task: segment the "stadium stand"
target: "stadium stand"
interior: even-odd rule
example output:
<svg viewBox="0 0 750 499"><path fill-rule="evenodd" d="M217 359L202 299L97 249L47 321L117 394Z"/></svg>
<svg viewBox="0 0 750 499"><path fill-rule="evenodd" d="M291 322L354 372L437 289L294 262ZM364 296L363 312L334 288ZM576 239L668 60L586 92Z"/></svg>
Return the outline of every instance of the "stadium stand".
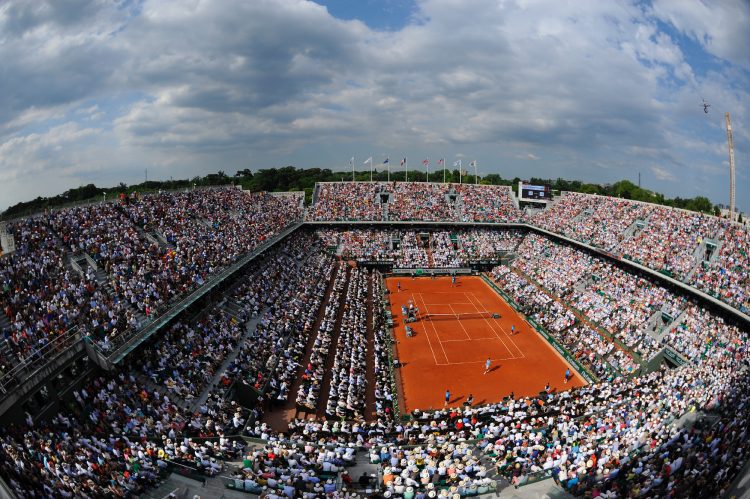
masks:
<svg viewBox="0 0 750 499"><path fill-rule="evenodd" d="M549 477L573 495L592 497L716 497L725 492L748 459L747 422L750 418L748 324L736 319L748 310L748 235L745 229L711 217L631 201L568 193L530 221L514 205L511 191L505 187L406 183L335 183L316 186L316 203L305 214L307 221L392 221L530 223L523 226L315 228L299 230L252 261L231 284L199 310L189 310L109 372L97 370L70 390L68 398L51 417L33 414L0 428L0 474L18 497L128 497L148 492L176 470L221 479L233 490L290 497L355 497L376 489L389 497L466 497ZM297 199L225 188L132 197L121 202L66 209L8 223L17 251L0 259L3 372L42 361L56 338L79 327L102 352L112 351L118 341L302 216ZM594 383L567 391L432 411L414 411L405 421L399 415L381 273L346 261L383 262L406 268L449 268L492 260L491 278L527 315L541 325L596 378ZM633 260L717 297L739 311L734 315L655 276L635 273L628 264L539 233L535 226ZM301 413L318 417L293 419L282 432L264 420L274 407L293 400ZM348 475L364 462L377 470L375 479L364 476L361 487ZM668 350L684 361L652 366Z"/></svg>

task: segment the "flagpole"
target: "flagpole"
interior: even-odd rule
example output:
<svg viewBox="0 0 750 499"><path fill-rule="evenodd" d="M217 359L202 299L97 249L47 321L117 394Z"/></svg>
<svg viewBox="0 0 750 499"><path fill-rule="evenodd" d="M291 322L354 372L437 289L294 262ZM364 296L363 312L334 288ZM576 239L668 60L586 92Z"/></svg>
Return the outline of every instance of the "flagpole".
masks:
<svg viewBox="0 0 750 499"><path fill-rule="evenodd" d="M478 184L477 169L477 162L478 161L474 160L475 178L475 185Z"/></svg>
<svg viewBox="0 0 750 499"><path fill-rule="evenodd" d="M370 182L374 181L373 180L373 157L371 154L370 159Z"/></svg>
<svg viewBox="0 0 750 499"><path fill-rule="evenodd" d="M390 165L389 158L387 158L388 162L387 163L387 181L390 182Z"/></svg>
<svg viewBox="0 0 750 499"><path fill-rule="evenodd" d="M408 182L408 157L405 157L405 182Z"/></svg>
<svg viewBox="0 0 750 499"><path fill-rule="evenodd" d="M445 158L443 158L444 174L443 179L443 183L446 183L446 162Z"/></svg>
<svg viewBox="0 0 750 499"><path fill-rule="evenodd" d="M427 183L429 183L429 158L428 156L427 161L426 169L427 175Z"/></svg>
<svg viewBox="0 0 750 499"><path fill-rule="evenodd" d="M462 161L463 160L459 159L459 182L461 185L462 181Z"/></svg>
<svg viewBox="0 0 750 499"><path fill-rule="evenodd" d="M352 157L352 159L350 161L352 168L352 182L355 182L354 164L354 161L355 157Z"/></svg>

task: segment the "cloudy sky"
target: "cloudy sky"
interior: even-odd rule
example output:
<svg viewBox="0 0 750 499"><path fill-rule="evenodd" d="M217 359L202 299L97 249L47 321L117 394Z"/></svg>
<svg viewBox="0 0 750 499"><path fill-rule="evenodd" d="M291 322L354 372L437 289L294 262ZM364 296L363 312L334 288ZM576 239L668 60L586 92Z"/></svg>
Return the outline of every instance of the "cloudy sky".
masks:
<svg viewBox="0 0 750 499"><path fill-rule="evenodd" d="M506 177L559 177L605 182L642 177L642 185L675 196L705 195L719 203L728 203L728 161L723 113L730 110L735 134L738 206L750 210L750 3L745 0L560 1L522 0L186 0L179 2L156 0L5 0L0 7L0 207L92 182L102 186L143 181L147 168L149 179L179 178L212 172L275 166L346 168L352 155L358 167L371 154L376 162L406 156L414 169L427 157L478 161L480 173L496 172ZM711 105L707 115L700 104L704 97Z"/></svg>

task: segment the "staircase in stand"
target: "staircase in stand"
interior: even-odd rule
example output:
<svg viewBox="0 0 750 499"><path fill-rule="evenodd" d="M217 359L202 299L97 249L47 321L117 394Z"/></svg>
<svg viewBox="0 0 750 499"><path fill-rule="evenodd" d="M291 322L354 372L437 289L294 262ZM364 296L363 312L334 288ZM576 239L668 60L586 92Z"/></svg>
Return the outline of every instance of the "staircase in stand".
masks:
<svg viewBox="0 0 750 499"><path fill-rule="evenodd" d="M432 239L431 234L428 240L426 248L425 249L427 256L428 267L430 268L434 268L434 261L432 249Z"/></svg>

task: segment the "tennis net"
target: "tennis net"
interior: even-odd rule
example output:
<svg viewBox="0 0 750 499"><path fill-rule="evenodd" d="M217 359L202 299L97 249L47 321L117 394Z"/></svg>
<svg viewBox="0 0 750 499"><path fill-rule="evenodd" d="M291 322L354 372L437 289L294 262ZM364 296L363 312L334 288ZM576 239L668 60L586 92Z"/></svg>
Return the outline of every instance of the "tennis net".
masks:
<svg viewBox="0 0 750 499"><path fill-rule="evenodd" d="M432 313L424 314L420 319L425 320L434 321L439 320L455 320L478 319L499 319L501 314L490 312L468 312L466 313Z"/></svg>

